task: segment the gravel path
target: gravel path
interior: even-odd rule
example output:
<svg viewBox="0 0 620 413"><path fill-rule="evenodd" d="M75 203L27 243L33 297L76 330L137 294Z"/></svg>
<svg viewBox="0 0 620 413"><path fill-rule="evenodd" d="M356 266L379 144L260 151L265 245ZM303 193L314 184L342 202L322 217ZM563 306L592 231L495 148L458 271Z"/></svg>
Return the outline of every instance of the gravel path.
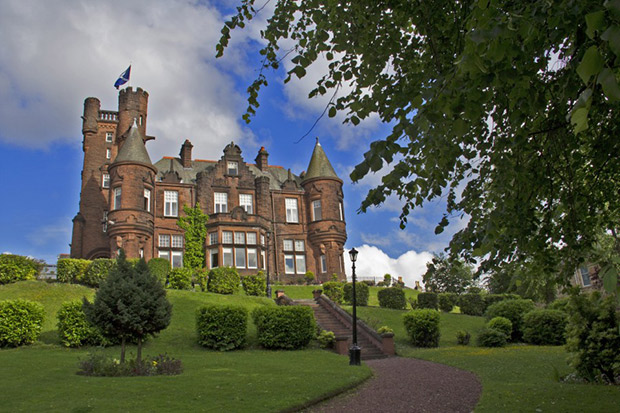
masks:
<svg viewBox="0 0 620 413"><path fill-rule="evenodd" d="M365 361L374 370L374 376L358 388L305 410L306 413L351 412L359 413L366 412L371 413L388 412L392 413L403 412L409 413L418 412L472 412L479 399L482 388L480 381L473 373L448 366L422 360L396 357Z"/></svg>

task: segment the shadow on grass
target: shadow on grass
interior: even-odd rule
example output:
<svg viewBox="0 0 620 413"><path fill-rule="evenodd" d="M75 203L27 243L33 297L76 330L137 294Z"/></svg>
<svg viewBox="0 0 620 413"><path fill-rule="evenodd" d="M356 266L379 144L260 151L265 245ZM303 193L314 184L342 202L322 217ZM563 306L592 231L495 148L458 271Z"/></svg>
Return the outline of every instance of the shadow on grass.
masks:
<svg viewBox="0 0 620 413"><path fill-rule="evenodd" d="M42 332L39 338L39 341L46 344L61 344L58 335L57 331L51 330L43 332Z"/></svg>

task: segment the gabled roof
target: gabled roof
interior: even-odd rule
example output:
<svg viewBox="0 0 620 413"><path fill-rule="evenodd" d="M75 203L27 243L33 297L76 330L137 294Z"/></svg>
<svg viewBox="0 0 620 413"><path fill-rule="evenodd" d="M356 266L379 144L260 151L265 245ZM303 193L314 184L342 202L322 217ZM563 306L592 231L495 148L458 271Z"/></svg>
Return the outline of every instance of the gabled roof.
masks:
<svg viewBox="0 0 620 413"><path fill-rule="evenodd" d="M307 171L303 179L305 181L313 178L324 177L335 178L339 179L327 157L317 137L315 146Z"/></svg>
<svg viewBox="0 0 620 413"><path fill-rule="evenodd" d="M130 129L127 137L120 149L113 163L128 161L137 162L152 165L151 160L144 144L144 141L138 129L135 119L134 122Z"/></svg>

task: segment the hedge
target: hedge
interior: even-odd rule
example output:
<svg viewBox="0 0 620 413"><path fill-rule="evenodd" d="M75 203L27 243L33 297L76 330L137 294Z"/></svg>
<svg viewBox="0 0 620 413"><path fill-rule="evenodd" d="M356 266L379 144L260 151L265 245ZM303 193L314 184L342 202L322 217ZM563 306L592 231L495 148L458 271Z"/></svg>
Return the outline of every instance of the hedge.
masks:
<svg viewBox="0 0 620 413"><path fill-rule="evenodd" d="M300 349L306 346L316 336L316 327L313 310L309 307L305 306L280 306L276 307L257 307L252 313L252 317L257 329L257 335L259 343L264 347L268 349Z"/></svg>
<svg viewBox="0 0 620 413"><path fill-rule="evenodd" d="M362 282L356 282L355 288L356 290L356 306L367 306L369 298L369 286ZM346 283L343 287L344 301L348 304L352 305L353 301L353 283Z"/></svg>
<svg viewBox="0 0 620 413"><path fill-rule="evenodd" d="M98 288L101 282L106 279L110 270L115 264L117 260L102 258L93 260L88 266L83 276L81 283L91 287Z"/></svg>
<svg viewBox="0 0 620 413"><path fill-rule="evenodd" d="M262 272L257 273L259 274L245 276L241 278L242 285L246 295L253 296L266 296L266 279Z"/></svg>
<svg viewBox="0 0 620 413"><path fill-rule="evenodd" d="M532 300L520 299L515 299L511 300L507 300L498 302L492 305L487 310L485 314L488 320L499 316L507 318L512 322L513 326L511 337L508 338L514 342L521 340L523 335L522 325L523 321L523 316L530 311L534 310L535 306Z"/></svg>
<svg viewBox="0 0 620 413"><path fill-rule="evenodd" d="M192 290L192 270L188 268L173 268L169 274L168 285L167 287L171 289L184 290Z"/></svg>
<svg viewBox="0 0 620 413"><path fill-rule="evenodd" d="M334 281L330 281L322 284L323 293L331 300L335 302L340 304L343 302L344 294L344 284L340 282Z"/></svg>
<svg viewBox="0 0 620 413"><path fill-rule="evenodd" d="M484 294L482 296L485 304L485 308L487 308L491 305L501 301L512 299L518 299L522 298L519 295L515 294Z"/></svg>
<svg viewBox="0 0 620 413"><path fill-rule="evenodd" d="M229 267L218 267L213 269L209 272L207 290L210 292L221 294L232 294L238 291L241 282L239 274L235 268Z"/></svg>
<svg viewBox="0 0 620 413"><path fill-rule="evenodd" d="M57 320L58 334L62 344L68 347L79 347L85 345L105 345L110 343L101 335L98 329L90 324L87 320L83 310L81 300L73 300L75 301L64 302L61 306L57 314Z"/></svg>
<svg viewBox="0 0 620 413"><path fill-rule="evenodd" d="M429 309L417 309L403 315L404 325L413 345L419 347L438 347L440 335L439 325L440 319L440 314L437 310Z"/></svg>
<svg viewBox="0 0 620 413"><path fill-rule="evenodd" d="M147 264L150 271L162 284L164 286L166 285L171 269L169 261L164 258L152 258Z"/></svg>
<svg viewBox="0 0 620 413"><path fill-rule="evenodd" d="M38 338L40 334L44 317L44 309L41 303L20 299L0 301L0 347L4 347L9 346L14 347L35 342Z"/></svg>
<svg viewBox="0 0 620 413"><path fill-rule="evenodd" d="M438 293L438 301L439 309L444 312L450 312L458 302L458 295L455 293Z"/></svg>
<svg viewBox="0 0 620 413"><path fill-rule="evenodd" d="M12 283L25 280L34 279L39 275L44 265L42 262L24 256L9 254L2 254L0 257L0 285Z"/></svg>
<svg viewBox="0 0 620 413"><path fill-rule="evenodd" d="M537 345L560 345L565 344L566 340L565 336L567 323L567 314L559 310L540 309L531 311L524 315L523 320L523 338L525 342Z"/></svg>
<svg viewBox="0 0 620 413"><path fill-rule="evenodd" d="M246 308L240 306L226 305L210 305L199 308L196 312L196 328L198 336L198 343L203 346L216 350L223 351L227 351L241 348L245 345L247 328L248 312Z"/></svg>
<svg viewBox="0 0 620 413"><path fill-rule="evenodd" d="M458 301L461 313L468 315L478 316L482 316L484 314L486 306L482 297L479 293L468 293L460 296Z"/></svg>
<svg viewBox="0 0 620 413"><path fill-rule="evenodd" d="M64 258L57 261L57 281L65 283L79 283L83 282L84 276L91 262L92 261L81 259Z"/></svg>
<svg viewBox="0 0 620 413"><path fill-rule="evenodd" d="M405 294L403 289L398 287L390 287L379 290L377 295L380 307L384 308L399 309L406 309L406 303Z"/></svg>
<svg viewBox="0 0 620 413"><path fill-rule="evenodd" d="M432 292L420 292L417 297L417 308L422 309L431 309L438 310L438 297L436 293Z"/></svg>

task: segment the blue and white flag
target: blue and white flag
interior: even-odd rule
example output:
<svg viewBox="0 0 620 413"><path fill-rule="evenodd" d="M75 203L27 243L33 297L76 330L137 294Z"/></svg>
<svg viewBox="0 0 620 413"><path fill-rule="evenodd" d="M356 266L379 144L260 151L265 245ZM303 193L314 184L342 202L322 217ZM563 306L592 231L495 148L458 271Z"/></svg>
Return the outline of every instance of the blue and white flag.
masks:
<svg viewBox="0 0 620 413"><path fill-rule="evenodd" d="M117 89L119 89L119 86L123 85L128 82L130 77L131 65L122 73L121 73L119 77L113 86Z"/></svg>

